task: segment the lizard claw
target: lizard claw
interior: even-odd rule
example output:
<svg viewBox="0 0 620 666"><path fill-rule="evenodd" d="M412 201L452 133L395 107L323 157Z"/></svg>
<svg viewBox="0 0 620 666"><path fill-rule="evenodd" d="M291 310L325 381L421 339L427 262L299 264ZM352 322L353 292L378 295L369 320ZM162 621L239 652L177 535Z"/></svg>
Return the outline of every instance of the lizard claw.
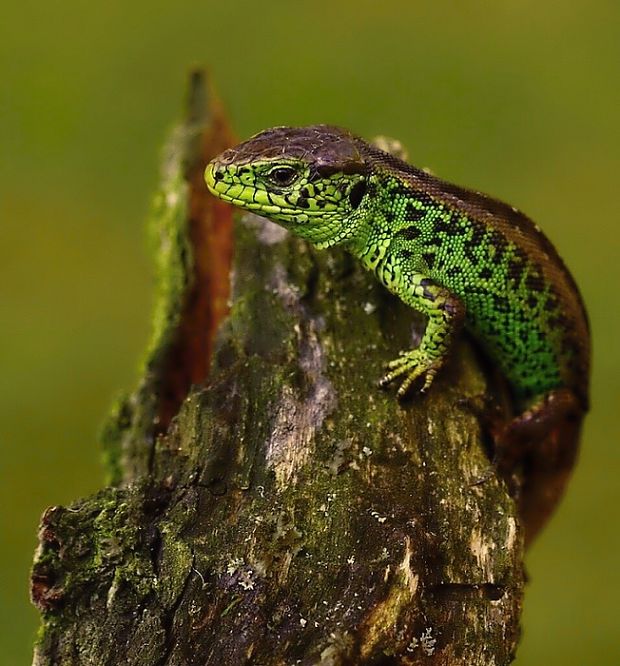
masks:
<svg viewBox="0 0 620 666"><path fill-rule="evenodd" d="M420 377L424 376L424 383L421 389L421 393L425 393L429 388L441 364L436 360L431 359L425 354L416 349L415 351L401 352L398 358L392 361L387 364L388 373L380 380L379 385L383 387L400 377L405 376L397 392L397 397L400 399L404 398L411 388L414 382Z"/></svg>

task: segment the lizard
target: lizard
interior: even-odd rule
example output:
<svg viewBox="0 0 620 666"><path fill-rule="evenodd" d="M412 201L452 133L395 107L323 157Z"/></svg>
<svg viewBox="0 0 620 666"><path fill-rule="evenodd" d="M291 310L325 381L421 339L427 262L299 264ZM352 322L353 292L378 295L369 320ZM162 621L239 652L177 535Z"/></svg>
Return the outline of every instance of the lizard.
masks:
<svg viewBox="0 0 620 666"><path fill-rule="evenodd" d="M384 151L344 129L326 124L303 127L277 127L265 130L215 158L206 166L205 179L209 191L220 199L270 219L322 249L342 245L389 290L409 306L425 314L428 321L419 346L389 363L381 386L400 380L397 396L402 399L416 384L425 393L448 358L453 339L464 325L508 382L514 409L511 418L489 419L498 462L505 474L518 465L529 467L518 496L528 544L546 521L562 495L577 454L581 424L589 405L590 333L587 314L576 283L550 241L533 221L514 207L479 192L453 185Z"/></svg>

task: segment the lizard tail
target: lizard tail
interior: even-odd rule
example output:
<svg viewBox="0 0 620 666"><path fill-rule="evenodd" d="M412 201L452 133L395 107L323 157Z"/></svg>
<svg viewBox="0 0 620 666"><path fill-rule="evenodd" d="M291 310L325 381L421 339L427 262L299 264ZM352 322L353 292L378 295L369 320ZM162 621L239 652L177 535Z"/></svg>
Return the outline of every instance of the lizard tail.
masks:
<svg viewBox="0 0 620 666"><path fill-rule="evenodd" d="M519 510L525 529L525 547L529 546L555 510L563 495L578 455L580 435L583 414L574 414L572 418L557 423L546 435L543 440L530 450L525 461L523 484L520 489L518 500Z"/></svg>

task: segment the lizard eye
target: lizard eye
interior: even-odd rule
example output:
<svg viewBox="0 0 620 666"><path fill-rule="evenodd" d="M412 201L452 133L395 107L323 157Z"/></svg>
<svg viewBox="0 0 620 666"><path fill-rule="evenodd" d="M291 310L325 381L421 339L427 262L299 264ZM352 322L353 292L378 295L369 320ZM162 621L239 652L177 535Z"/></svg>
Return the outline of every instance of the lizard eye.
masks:
<svg viewBox="0 0 620 666"><path fill-rule="evenodd" d="M297 178L299 173L293 167L283 166L281 167L276 167L268 173L268 177L275 185L282 187L290 186Z"/></svg>

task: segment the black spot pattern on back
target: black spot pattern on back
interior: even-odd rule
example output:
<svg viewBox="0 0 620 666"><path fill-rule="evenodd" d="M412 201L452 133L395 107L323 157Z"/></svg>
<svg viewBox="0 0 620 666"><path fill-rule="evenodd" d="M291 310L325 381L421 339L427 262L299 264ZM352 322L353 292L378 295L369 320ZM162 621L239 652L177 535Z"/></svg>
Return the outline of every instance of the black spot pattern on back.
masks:
<svg viewBox="0 0 620 666"><path fill-rule="evenodd" d="M433 223L433 227L434 231L438 233L442 232L451 235L459 232L458 228L450 222L445 220L441 218L436 218Z"/></svg>
<svg viewBox="0 0 620 666"><path fill-rule="evenodd" d="M427 265L429 269L433 269L435 263L436 257L435 253L433 252L427 252L422 254L422 258Z"/></svg>
<svg viewBox="0 0 620 666"><path fill-rule="evenodd" d="M419 221L425 217L426 211L413 205L412 201L408 201L406 206L405 219L408 221L414 222Z"/></svg>
<svg viewBox="0 0 620 666"><path fill-rule="evenodd" d="M402 238L406 240L416 240L421 234L421 230L414 226L409 226L411 227L406 227L399 230L395 234L396 237Z"/></svg>

